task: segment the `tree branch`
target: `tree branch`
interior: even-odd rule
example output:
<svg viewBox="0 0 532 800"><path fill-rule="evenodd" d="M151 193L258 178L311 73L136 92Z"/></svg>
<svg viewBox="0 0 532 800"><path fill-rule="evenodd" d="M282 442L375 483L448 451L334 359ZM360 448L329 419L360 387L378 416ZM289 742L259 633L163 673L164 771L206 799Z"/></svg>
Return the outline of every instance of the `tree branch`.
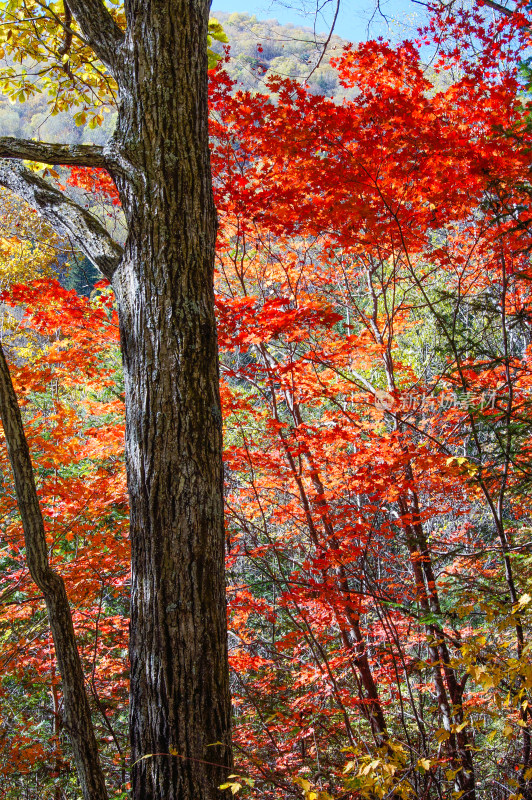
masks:
<svg viewBox="0 0 532 800"><path fill-rule="evenodd" d="M98 748L92 723L90 706L85 688L83 671L77 646L70 607L63 579L50 567L44 525L36 489L32 464L19 407L3 351L0 345L0 414L13 473L18 506L23 527L27 561L32 578L44 595L58 663L62 681L66 727L70 737L84 800L108 800L105 782L99 760Z"/></svg>
<svg viewBox="0 0 532 800"><path fill-rule="evenodd" d="M103 154L103 147L94 145L69 145L38 142L10 137L0 137L0 158L26 159L52 165L61 165L106 168L106 161Z"/></svg>
<svg viewBox="0 0 532 800"><path fill-rule="evenodd" d="M72 22L72 14L67 2L64 0L63 4L65 17L65 35L64 42L58 50L59 55L63 56L69 53L71 48L73 39Z"/></svg>
<svg viewBox="0 0 532 800"><path fill-rule="evenodd" d="M70 236L76 245L110 281L120 261L123 253L121 246L115 242L97 218L70 199L62 192L56 189L19 163L0 159L0 184L18 195L39 212L62 232Z"/></svg>
<svg viewBox="0 0 532 800"><path fill-rule="evenodd" d="M496 0L482 0L483 4L507 16L513 16L515 12L511 9L504 6L500 3L494 1Z"/></svg>
<svg viewBox="0 0 532 800"><path fill-rule="evenodd" d="M102 0L69 0L68 5L90 45L98 57L113 73L116 78L116 73L120 71L120 60L119 55L124 39L124 34L104 4Z"/></svg>

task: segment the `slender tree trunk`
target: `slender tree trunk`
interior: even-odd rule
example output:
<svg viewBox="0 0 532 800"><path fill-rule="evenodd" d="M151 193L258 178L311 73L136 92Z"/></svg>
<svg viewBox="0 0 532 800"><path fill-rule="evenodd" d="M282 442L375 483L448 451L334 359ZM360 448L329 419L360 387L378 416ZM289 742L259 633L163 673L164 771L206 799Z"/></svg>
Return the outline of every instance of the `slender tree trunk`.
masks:
<svg viewBox="0 0 532 800"><path fill-rule="evenodd" d="M44 595L61 678L65 706L64 723L71 742L78 775L84 800L107 800L107 793L98 755L98 748L92 724L91 713L84 682L84 676L77 646L70 608L63 579L49 565L44 525L36 490L32 464L18 404L3 351L0 345L0 413L10 460L13 471L17 501L23 525L27 563L32 578Z"/></svg>
<svg viewBox="0 0 532 800"><path fill-rule="evenodd" d="M433 665L433 673L440 711L444 728L450 732L448 743L449 753L453 760L455 768L460 768L454 780L456 791L463 792L466 800L476 800L476 785L473 758L467 728L453 732L453 725L460 726L464 719L463 692L452 664L441 623L435 621L426 623L429 655ZM436 581L433 570L430 549L421 524L419 506L416 492L413 488L410 493L410 503L404 496L399 498L399 506L403 520L412 518L412 524L403 522L406 541L416 582L418 599L425 614L433 616L437 621L442 615ZM414 476L410 465L407 465L407 476L414 486Z"/></svg>
<svg viewBox="0 0 532 800"><path fill-rule="evenodd" d="M126 392L126 458L131 511L132 577L131 626L131 711L133 800L212 800L223 796L218 787L228 775L230 764L230 711L227 663L221 417L213 285L214 253L217 221L212 192L208 138L206 44L209 2L128 0L128 30L124 49L130 81L122 93L116 144L129 166L126 179L117 178L129 229L123 260L112 280L118 300Z"/></svg>

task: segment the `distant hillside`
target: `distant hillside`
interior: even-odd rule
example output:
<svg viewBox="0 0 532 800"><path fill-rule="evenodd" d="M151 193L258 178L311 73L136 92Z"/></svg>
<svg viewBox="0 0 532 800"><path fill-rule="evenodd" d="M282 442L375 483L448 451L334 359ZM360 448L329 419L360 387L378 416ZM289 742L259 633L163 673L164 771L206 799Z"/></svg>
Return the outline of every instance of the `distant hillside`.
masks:
<svg viewBox="0 0 532 800"><path fill-rule="evenodd" d="M227 67L230 75L237 81L239 86L253 90L265 90L265 77L273 74L301 78L307 77L315 66L321 53L324 36L315 37L311 28L281 25L274 19L261 21L247 14L236 13L212 12L214 16L222 23L228 36L231 49L231 59ZM114 127L115 114L108 114L101 129L77 128L67 112L51 117L47 107L47 95L31 96L24 104L13 103L0 94L0 136L18 136L55 142L104 144ZM343 98L345 90L339 85L335 71L328 64L330 57L339 54L345 42L337 36L333 36L322 63L311 76L309 83L313 92ZM223 47L217 43L220 53Z"/></svg>
<svg viewBox="0 0 532 800"><path fill-rule="evenodd" d="M110 113L105 116L104 123L100 129L91 130L87 127L77 127L73 121L70 113L61 113L51 117L47 101L48 97L46 93L29 96L24 103L12 102L0 93L0 136L14 136L53 142L103 144L109 137L114 127L115 113Z"/></svg>
<svg viewBox="0 0 532 800"><path fill-rule="evenodd" d="M212 15L219 20L227 34L231 51L231 59L228 65L228 73L244 88L263 91L265 78L273 74L303 79L310 75L309 84L313 92L338 98L344 97L345 90L339 84L336 73L329 65L330 58L340 54L346 42L336 35L332 36L325 55L319 67L311 74L323 51L324 35L315 35L311 28L291 25L281 25L274 19L260 21L254 16L242 13L228 13L213 11ZM217 43L217 50L221 52L221 46Z"/></svg>

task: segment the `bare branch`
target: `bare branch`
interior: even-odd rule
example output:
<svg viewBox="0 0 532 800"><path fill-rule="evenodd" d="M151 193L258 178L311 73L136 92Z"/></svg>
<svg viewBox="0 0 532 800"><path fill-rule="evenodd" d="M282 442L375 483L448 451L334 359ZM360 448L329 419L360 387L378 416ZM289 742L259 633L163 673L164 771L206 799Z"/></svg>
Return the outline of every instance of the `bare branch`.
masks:
<svg viewBox="0 0 532 800"><path fill-rule="evenodd" d="M76 145L54 144L39 142L11 137L0 137L0 158L24 159L52 165L83 166L87 167L106 168L106 163L103 153L103 147L95 145Z"/></svg>
<svg viewBox="0 0 532 800"><path fill-rule="evenodd" d="M102 0L69 0L69 7L81 28L83 34L98 57L112 72L116 76L120 69L120 52L124 39L124 34L104 4Z"/></svg>
<svg viewBox="0 0 532 800"><path fill-rule="evenodd" d="M335 11L331 26L327 37L325 41L322 46L322 51L319 57L317 62L314 66L309 74L306 78L306 84L310 79L310 78L317 70L320 66L325 56L328 47L331 41L333 34L340 9L340 0L337 0L336 5ZM314 26L314 30L316 29Z"/></svg>
<svg viewBox="0 0 532 800"><path fill-rule="evenodd" d="M39 212L62 232L70 236L74 243L110 281L120 261L123 253L121 246L114 241L97 218L70 199L62 192L56 189L19 163L0 159L0 184L18 195Z"/></svg>

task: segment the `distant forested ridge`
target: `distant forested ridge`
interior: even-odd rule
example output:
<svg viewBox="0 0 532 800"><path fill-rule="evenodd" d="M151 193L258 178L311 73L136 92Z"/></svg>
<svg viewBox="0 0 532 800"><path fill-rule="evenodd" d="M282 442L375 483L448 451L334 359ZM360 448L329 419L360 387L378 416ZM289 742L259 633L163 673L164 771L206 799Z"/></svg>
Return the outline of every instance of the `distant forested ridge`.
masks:
<svg viewBox="0 0 532 800"><path fill-rule="evenodd" d="M347 91L340 85L336 71L329 64L331 58L339 55L347 42L333 34L327 48L327 52L317 67L328 35L317 34L309 27L298 27L290 24L282 26L276 19L262 20L244 13L225 13L214 10L213 14L223 26L229 40L231 56L227 69L230 76L237 81L239 86L252 90L264 91L265 81L271 74L307 80L312 92L341 99ZM221 47L217 42L214 48L221 52Z"/></svg>

